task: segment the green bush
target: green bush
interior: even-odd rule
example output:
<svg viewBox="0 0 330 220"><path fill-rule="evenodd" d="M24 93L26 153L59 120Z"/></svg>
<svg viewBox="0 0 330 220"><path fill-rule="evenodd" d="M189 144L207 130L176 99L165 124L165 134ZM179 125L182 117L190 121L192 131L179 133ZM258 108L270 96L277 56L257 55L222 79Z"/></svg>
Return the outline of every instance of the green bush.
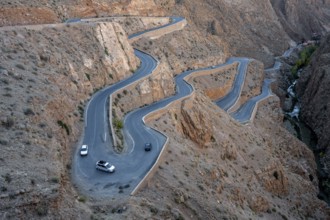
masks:
<svg viewBox="0 0 330 220"><path fill-rule="evenodd" d="M315 51L317 48L317 47L313 45L305 48L299 53L299 59L297 60L295 65L291 68L291 72L294 77L294 78L298 78L297 74L298 70L308 65L310 61L312 55Z"/></svg>
<svg viewBox="0 0 330 220"><path fill-rule="evenodd" d="M120 119L116 118L114 118L113 125L114 125L116 129L122 129L124 127L123 123Z"/></svg>
<svg viewBox="0 0 330 220"><path fill-rule="evenodd" d="M87 73L85 73L86 76L89 81L90 81L90 75Z"/></svg>
<svg viewBox="0 0 330 220"><path fill-rule="evenodd" d="M87 198L83 196L79 196L78 201L84 203L87 201Z"/></svg>
<svg viewBox="0 0 330 220"><path fill-rule="evenodd" d="M107 47L106 46L104 51L107 56L109 56L109 52Z"/></svg>
<svg viewBox="0 0 330 220"><path fill-rule="evenodd" d="M68 125L63 122L60 120L57 121L57 122L60 127L64 129L65 129L65 130L68 136L69 134L70 136L70 131Z"/></svg>
<svg viewBox="0 0 330 220"><path fill-rule="evenodd" d="M57 177L53 177L49 180L53 183L59 183L59 178Z"/></svg>

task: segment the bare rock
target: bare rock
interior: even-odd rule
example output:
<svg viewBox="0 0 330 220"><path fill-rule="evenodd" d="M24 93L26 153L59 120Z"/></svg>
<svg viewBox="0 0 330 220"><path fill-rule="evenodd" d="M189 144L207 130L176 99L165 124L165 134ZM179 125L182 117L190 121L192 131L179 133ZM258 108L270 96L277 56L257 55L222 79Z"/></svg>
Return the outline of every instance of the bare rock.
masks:
<svg viewBox="0 0 330 220"><path fill-rule="evenodd" d="M192 100L190 99L185 100L182 102L181 111L182 116L181 124L183 133L187 136L193 141L197 143L202 147L203 147L212 140L211 139L213 132L213 128L210 126L212 125L211 118L207 116L207 112L198 106L197 102L203 101L197 98Z"/></svg>
<svg viewBox="0 0 330 220"><path fill-rule="evenodd" d="M268 165L260 170L256 171L256 173L258 180L262 183L266 190L270 192L275 195L281 196L282 195L284 196L288 194L288 190L289 186L288 183L288 179L286 175L282 165L278 162L273 162Z"/></svg>
<svg viewBox="0 0 330 220"><path fill-rule="evenodd" d="M263 197L259 195L254 196L254 194L249 200L249 205L252 210L257 213L259 213L266 212L269 208L270 206L268 200Z"/></svg>

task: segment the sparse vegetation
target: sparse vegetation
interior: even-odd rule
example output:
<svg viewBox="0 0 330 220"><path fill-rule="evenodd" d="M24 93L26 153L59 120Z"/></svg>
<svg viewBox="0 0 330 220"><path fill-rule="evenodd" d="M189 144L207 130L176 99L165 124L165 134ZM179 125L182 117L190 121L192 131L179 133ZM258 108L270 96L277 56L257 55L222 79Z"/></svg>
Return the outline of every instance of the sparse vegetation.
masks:
<svg viewBox="0 0 330 220"><path fill-rule="evenodd" d="M35 115L34 111L30 108L28 108L24 110L24 114L27 116L31 115Z"/></svg>
<svg viewBox="0 0 330 220"><path fill-rule="evenodd" d="M4 186L1 186L0 189L1 192L6 192L7 190L8 189Z"/></svg>
<svg viewBox="0 0 330 220"><path fill-rule="evenodd" d="M60 127L64 129L65 129L65 130L68 136L69 134L70 136L70 130L67 124L66 124L60 120L57 121L57 122Z"/></svg>
<svg viewBox="0 0 330 220"><path fill-rule="evenodd" d="M8 129L12 127L14 125L14 121L13 117L7 116L7 117L3 122L2 120L1 124Z"/></svg>
<svg viewBox="0 0 330 220"><path fill-rule="evenodd" d="M216 35L216 23L214 19L212 22L211 20L208 24L207 32L213 35Z"/></svg>
<svg viewBox="0 0 330 220"><path fill-rule="evenodd" d="M184 0L175 0L175 3L181 5L184 3Z"/></svg>
<svg viewBox="0 0 330 220"><path fill-rule="evenodd" d="M22 70L25 70L25 67L21 64L16 64L16 67Z"/></svg>
<svg viewBox="0 0 330 220"><path fill-rule="evenodd" d="M53 183L59 183L59 178L57 177L52 177L50 181Z"/></svg>
<svg viewBox="0 0 330 220"><path fill-rule="evenodd" d="M300 69L308 65L310 61L310 59L312 55L315 51L317 48L317 46L312 45L314 46L309 46L303 49L299 54L299 58L296 62L296 64L292 67L291 72L295 79L299 77L298 76L297 74L299 69Z"/></svg>
<svg viewBox="0 0 330 220"><path fill-rule="evenodd" d="M79 105L78 106L78 111L80 114L80 118L83 119L84 115L84 109L82 105L83 104Z"/></svg>
<svg viewBox="0 0 330 220"><path fill-rule="evenodd" d="M105 47L104 51L107 56L109 56L109 52L107 47Z"/></svg>
<svg viewBox="0 0 330 220"><path fill-rule="evenodd" d="M87 73L85 73L86 76L89 81L90 81L90 75Z"/></svg>
<svg viewBox="0 0 330 220"><path fill-rule="evenodd" d="M117 129L118 130L123 128L124 127L123 123L120 119L116 118L114 118L113 123L113 124L116 130Z"/></svg>
<svg viewBox="0 0 330 220"><path fill-rule="evenodd" d="M8 183L9 183L13 180L12 179L9 173L5 173L7 174L4 176L5 181Z"/></svg>
<svg viewBox="0 0 330 220"><path fill-rule="evenodd" d="M87 200L88 199L84 196L79 196L78 199L79 202L85 203Z"/></svg>
<svg viewBox="0 0 330 220"><path fill-rule="evenodd" d="M155 216L158 212L158 209L155 207L150 207L150 212L154 214Z"/></svg>
<svg viewBox="0 0 330 220"><path fill-rule="evenodd" d="M39 216L46 216L48 213L48 204L45 203L45 202L41 202L43 203L38 204L36 208L36 211Z"/></svg>

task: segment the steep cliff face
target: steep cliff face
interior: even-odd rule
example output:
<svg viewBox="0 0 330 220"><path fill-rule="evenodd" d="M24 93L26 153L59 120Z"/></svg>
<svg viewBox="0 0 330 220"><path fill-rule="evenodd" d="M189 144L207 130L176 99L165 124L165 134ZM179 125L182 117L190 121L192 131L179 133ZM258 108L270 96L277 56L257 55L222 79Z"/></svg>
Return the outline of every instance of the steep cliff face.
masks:
<svg viewBox="0 0 330 220"><path fill-rule="evenodd" d="M330 171L328 168L330 164L330 150L329 146L330 140L329 132L330 126L330 89L329 85L330 81L330 65L329 61L330 57L330 48L329 44L330 40L330 35L327 35L323 40L318 50L313 55L310 65L304 70L297 84L299 98L301 96L301 115L303 119L313 130L317 134L319 148L327 150L326 157L324 160L326 169L329 174Z"/></svg>
<svg viewBox="0 0 330 220"><path fill-rule="evenodd" d="M1 198L0 209L1 217L32 218L37 216L60 217L67 219L77 218L80 211L75 210L81 205L76 204L78 198L69 181L67 170L71 167L71 152L76 149L76 141L81 133L83 127L82 118L85 105L89 97L98 89L130 75L132 70L137 68L138 62L121 26L115 23L103 23L101 24L85 24L61 25L48 28L31 29L21 28L9 30L0 30L0 48L1 52L0 77L1 93L0 112L0 166Z"/></svg>
<svg viewBox="0 0 330 220"><path fill-rule="evenodd" d="M310 39L313 33L317 33L320 34L330 30L329 22L330 16L328 11L330 7L330 1L316 0L291 0L287 1L283 0L271 0L272 5L284 29L289 35L293 39L297 41L301 41L303 39Z"/></svg>

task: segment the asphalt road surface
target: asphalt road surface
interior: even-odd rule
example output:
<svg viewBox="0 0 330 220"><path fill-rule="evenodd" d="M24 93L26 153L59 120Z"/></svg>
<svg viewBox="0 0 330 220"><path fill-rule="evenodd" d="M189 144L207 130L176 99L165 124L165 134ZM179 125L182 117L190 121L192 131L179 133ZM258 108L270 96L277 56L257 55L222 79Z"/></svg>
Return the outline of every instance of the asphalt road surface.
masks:
<svg viewBox="0 0 330 220"><path fill-rule="evenodd" d="M113 149L111 134L109 126L108 117L109 95L121 88L151 73L157 67L157 61L149 55L135 49L135 54L141 61L140 68L130 77L96 93L86 107L88 109L85 113L85 128L83 138L81 144L87 144L89 147L89 152L87 156L81 157L79 153L79 149L75 152L72 170L74 182L80 189L93 192L100 195L112 195L116 192L119 192L119 187L124 189L120 191L125 191L130 185L134 185L141 180L149 166L143 163L137 163L137 158L130 158L125 155L116 154ZM98 160L105 160L115 165L116 169L115 173L111 174L96 170L95 165Z"/></svg>
<svg viewBox="0 0 330 220"><path fill-rule="evenodd" d="M170 26L183 20L185 19L181 17L171 17L171 22L165 25L158 27L153 28L140 32L133 34L128 37L128 39L131 39L138 36L148 32L152 32L152 31L164 28Z"/></svg>
<svg viewBox="0 0 330 220"><path fill-rule="evenodd" d="M229 64L235 62L239 62L238 71L238 72L235 78L232 88L229 93L220 99L214 102L218 105L218 106L226 111L228 111L231 107L235 105L235 104L239 98L243 87L247 69L248 64L250 60L247 58L230 58L226 64Z"/></svg>
<svg viewBox="0 0 330 220"><path fill-rule="evenodd" d="M262 93L261 94L250 99L245 103L236 111L230 114L233 118L241 123L246 123L250 121L252 114L256 106L257 102L263 99L264 99L272 94L271 92L270 85L273 80L269 79L265 79L263 83L262 89Z"/></svg>

